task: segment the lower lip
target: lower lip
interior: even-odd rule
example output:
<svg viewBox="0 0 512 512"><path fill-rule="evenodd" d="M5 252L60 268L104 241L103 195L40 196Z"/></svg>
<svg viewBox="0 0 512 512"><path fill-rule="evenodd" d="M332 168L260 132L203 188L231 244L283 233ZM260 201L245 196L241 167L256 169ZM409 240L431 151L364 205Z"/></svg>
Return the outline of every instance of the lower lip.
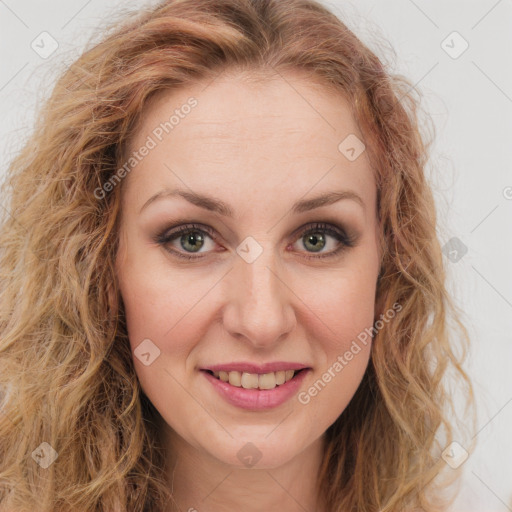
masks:
<svg viewBox="0 0 512 512"><path fill-rule="evenodd" d="M226 382L220 380L204 370L202 372L220 395L228 402L233 405L243 409L254 410L264 410L277 407L287 401L297 392L303 381L306 375L310 370L304 369L288 382L269 390L249 389L233 386Z"/></svg>

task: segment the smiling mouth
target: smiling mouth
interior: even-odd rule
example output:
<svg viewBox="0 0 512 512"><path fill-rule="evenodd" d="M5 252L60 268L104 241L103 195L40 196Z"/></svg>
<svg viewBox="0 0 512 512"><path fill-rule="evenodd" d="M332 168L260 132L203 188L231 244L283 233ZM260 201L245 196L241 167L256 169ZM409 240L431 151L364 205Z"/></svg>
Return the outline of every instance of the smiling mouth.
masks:
<svg viewBox="0 0 512 512"><path fill-rule="evenodd" d="M269 390L280 386L295 378L300 373L307 369L305 368L298 370L284 370L262 374L249 373L245 372L233 371L228 372L224 371L219 371L203 370L219 380L229 384L232 386L247 389L252 389Z"/></svg>

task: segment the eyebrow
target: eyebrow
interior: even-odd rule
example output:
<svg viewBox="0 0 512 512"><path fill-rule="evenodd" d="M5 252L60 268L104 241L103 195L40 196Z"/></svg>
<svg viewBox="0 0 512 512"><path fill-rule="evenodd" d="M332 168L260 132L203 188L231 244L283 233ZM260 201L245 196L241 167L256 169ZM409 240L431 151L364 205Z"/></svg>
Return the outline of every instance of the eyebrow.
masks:
<svg viewBox="0 0 512 512"><path fill-rule="evenodd" d="M232 208L224 202L213 197L189 191L178 189L163 189L149 198L140 209L139 214L152 203L165 198L180 197L197 206L206 210L217 213L223 216L230 217L234 217L234 212ZM294 204L291 211L296 214L308 211L324 206L330 205L341 200L353 200L366 210L364 201L357 193L351 190L329 192L309 199L299 201Z"/></svg>

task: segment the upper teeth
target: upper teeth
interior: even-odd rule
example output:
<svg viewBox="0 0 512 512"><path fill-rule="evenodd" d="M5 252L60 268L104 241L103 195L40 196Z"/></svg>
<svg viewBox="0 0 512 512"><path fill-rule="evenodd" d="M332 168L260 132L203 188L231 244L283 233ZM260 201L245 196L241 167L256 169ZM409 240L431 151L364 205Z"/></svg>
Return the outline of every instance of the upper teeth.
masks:
<svg viewBox="0 0 512 512"><path fill-rule="evenodd" d="M283 384L293 378L296 370L285 370L281 371L273 372L262 374L257 374L245 372L233 371L228 372L224 371L214 371L214 376L225 382L237 387L242 387L246 389L272 389Z"/></svg>

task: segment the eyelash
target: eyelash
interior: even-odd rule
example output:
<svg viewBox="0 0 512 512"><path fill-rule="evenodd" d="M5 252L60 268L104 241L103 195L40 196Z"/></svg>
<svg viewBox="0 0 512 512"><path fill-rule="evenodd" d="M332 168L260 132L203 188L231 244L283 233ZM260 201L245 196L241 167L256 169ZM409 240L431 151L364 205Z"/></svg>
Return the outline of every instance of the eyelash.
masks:
<svg viewBox="0 0 512 512"><path fill-rule="evenodd" d="M322 232L334 237L341 244L338 248L326 254L314 256L303 256L307 259L321 259L335 257L343 251L354 246L355 238L346 234L344 230L334 225L320 222L307 225L304 229L300 231L299 239L310 233ZM182 235L192 232L199 232L203 234L208 234L214 241L216 237L212 229L207 226L192 223L180 226L176 229L168 228L156 235L154 239L156 243L162 246L169 252L178 257L188 260L197 260L202 259L204 255L200 256L194 255L187 255L178 251L164 247L168 244Z"/></svg>

